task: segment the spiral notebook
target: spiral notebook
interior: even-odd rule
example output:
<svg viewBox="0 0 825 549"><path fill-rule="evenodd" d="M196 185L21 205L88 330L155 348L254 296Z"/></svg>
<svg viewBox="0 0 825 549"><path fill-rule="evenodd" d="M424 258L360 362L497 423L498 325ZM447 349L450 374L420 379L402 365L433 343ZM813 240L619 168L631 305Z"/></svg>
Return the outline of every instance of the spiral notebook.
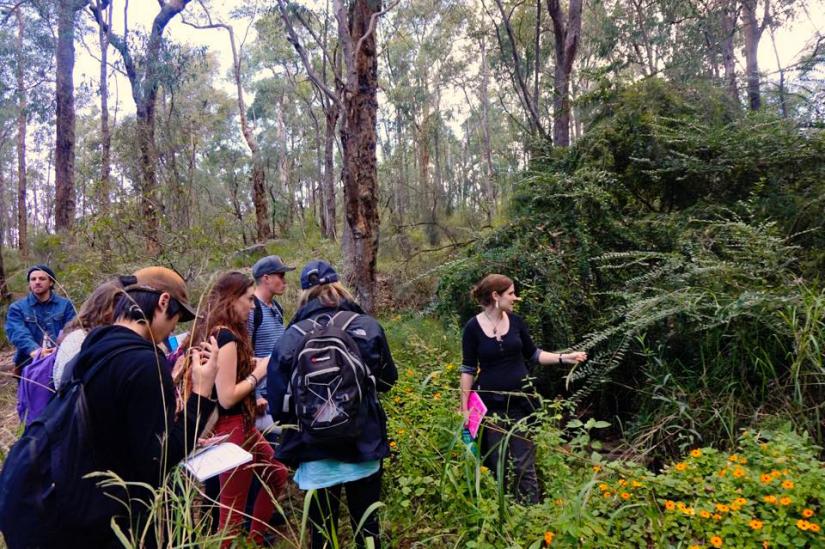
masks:
<svg viewBox="0 0 825 549"><path fill-rule="evenodd" d="M187 470L201 482L227 471L252 461L253 455L232 442L219 442L197 450L187 459L182 464Z"/></svg>

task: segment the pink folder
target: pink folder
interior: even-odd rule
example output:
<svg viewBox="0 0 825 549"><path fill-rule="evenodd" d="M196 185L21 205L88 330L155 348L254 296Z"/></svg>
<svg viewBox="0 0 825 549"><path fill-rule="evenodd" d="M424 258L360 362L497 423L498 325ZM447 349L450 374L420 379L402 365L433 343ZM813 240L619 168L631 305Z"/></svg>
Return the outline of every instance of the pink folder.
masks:
<svg viewBox="0 0 825 549"><path fill-rule="evenodd" d="M472 391L468 398L468 403L469 417L467 421L466 426L470 434L473 438L477 438L478 431L482 420L487 411L487 407L479 396L476 391Z"/></svg>

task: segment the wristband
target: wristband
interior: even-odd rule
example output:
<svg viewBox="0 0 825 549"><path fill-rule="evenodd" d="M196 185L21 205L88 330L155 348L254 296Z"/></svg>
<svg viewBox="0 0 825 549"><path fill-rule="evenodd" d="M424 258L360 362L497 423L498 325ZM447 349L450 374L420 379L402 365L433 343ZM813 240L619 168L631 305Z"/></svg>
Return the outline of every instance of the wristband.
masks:
<svg viewBox="0 0 825 549"><path fill-rule="evenodd" d="M255 373L250 373L247 379L251 377L254 381L254 385L257 386L259 382L258 378L253 374Z"/></svg>
<svg viewBox="0 0 825 549"><path fill-rule="evenodd" d="M558 362L559 366L562 366L563 364L563 356L560 352L559 354L558 357Z"/></svg>

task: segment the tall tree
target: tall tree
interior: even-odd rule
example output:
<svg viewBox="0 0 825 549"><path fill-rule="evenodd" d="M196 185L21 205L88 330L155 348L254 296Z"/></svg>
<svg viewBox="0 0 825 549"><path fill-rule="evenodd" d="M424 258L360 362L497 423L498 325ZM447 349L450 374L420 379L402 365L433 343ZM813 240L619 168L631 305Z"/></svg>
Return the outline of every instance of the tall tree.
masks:
<svg viewBox="0 0 825 549"><path fill-rule="evenodd" d="M17 203L18 248L22 257L26 259L29 253L28 242L27 206L26 201L27 196L26 159L27 109L27 92L25 79L24 56L23 58L25 25L22 5L19 4L16 9L17 30L16 57L17 64L16 69L18 110L17 129L17 148L18 170Z"/></svg>
<svg viewBox="0 0 825 549"><path fill-rule="evenodd" d="M108 35L103 26L98 26L98 35L100 47L100 80L99 84L100 108L101 155L100 164L100 172L97 190L98 205L99 211L105 215L109 208L109 195L111 191L111 132L109 124L108 92L108 52L109 46ZM112 8L110 4L106 9L98 7L106 23L106 27L111 27L112 21ZM94 3L99 5L103 0L98 0Z"/></svg>
<svg viewBox="0 0 825 549"><path fill-rule="evenodd" d="M225 22L214 20L208 8L202 1L199 5L206 19L206 24L198 24L186 21L188 25L201 29L221 29L227 32L231 49L233 61L233 76L236 90L241 130L243 136L252 156L251 185L256 217L256 238L258 242L264 242L272 236L272 229L270 225L266 193L266 185L264 163L253 127L248 120L242 80L242 54L236 42L234 28Z"/></svg>
<svg viewBox="0 0 825 549"><path fill-rule="evenodd" d="M174 17L183 11L190 0L158 0L159 10L153 21L142 57L142 63L137 63L133 52L134 42L129 41L129 30L125 16L123 35L116 35L105 19L101 10L110 4L112 0L101 0L100 4L90 6L97 24L105 30L110 44L120 53L129 82L136 109L138 147L140 151L140 191L143 232L147 254L156 255L161 252L157 165L157 151L155 141L155 126L156 104L163 68L162 48L164 43L163 34L167 26Z"/></svg>
<svg viewBox="0 0 825 549"><path fill-rule="evenodd" d="M761 37L770 20L771 14L771 0L763 0L763 14L761 22L758 16L759 0L742 0L742 15L743 21L742 32L744 39L744 51L746 63L746 76L748 104L751 110L758 110L761 106L760 76L758 62L758 48Z"/></svg>
<svg viewBox="0 0 825 549"><path fill-rule="evenodd" d="M75 212L75 191L74 172L75 150L75 118L73 74L75 62L75 23L76 13L88 4L88 0L57 0L57 20L58 26L56 56L56 125L55 152L55 230L69 230L73 223Z"/></svg>
<svg viewBox="0 0 825 549"><path fill-rule="evenodd" d="M577 51L581 32L583 0L570 0L566 16L559 0L548 0L548 11L553 23L553 31L555 42L555 54L553 110L554 117L553 130L554 145L561 147L567 147L570 143L570 77Z"/></svg>

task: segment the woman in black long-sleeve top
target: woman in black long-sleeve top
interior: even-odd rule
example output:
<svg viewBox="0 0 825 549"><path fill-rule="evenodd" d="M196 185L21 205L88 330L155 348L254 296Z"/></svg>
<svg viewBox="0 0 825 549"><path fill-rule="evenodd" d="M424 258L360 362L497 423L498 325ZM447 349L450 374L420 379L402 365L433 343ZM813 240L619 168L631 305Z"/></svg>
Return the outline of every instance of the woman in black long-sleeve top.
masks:
<svg viewBox="0 0 825 549"><path fill-rule="evenodd" d="M514 303L520 299L516 295L513 280L501 274L489 274L473 288L471 295L483 308L481 312L468 321L463 330L462 342L463 356L461 371L461 410L466 415L470 390L476 390L488 408L488 415L481 441L485 461L491 470L496 471L501 443L513 425L533 412L533 407L524 390L529 388L527 361L537 362L542 365L573 364L587 360L585 352L559 353L546 352L536 347L523 320L512 312ZM514 433L510 438L507 452L513 461L516 476L515 493L520 500L529 503L538 503L540 498L535 466L535 448L533 442L522 433Z"/></svg>

